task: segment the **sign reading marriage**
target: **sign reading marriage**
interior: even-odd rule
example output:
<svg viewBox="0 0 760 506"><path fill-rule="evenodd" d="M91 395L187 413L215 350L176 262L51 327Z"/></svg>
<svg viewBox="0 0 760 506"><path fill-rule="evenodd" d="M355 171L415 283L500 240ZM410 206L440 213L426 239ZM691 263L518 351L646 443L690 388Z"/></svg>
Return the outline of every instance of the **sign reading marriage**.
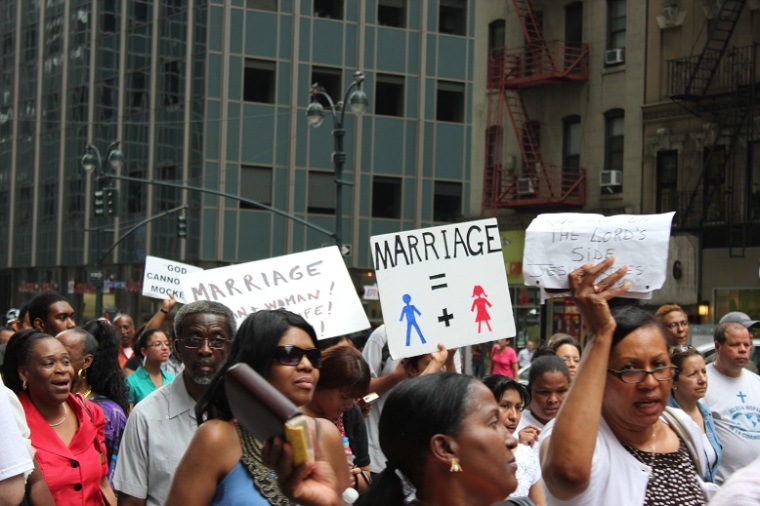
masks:
<svg viewBox="0 0 760 506"><path fill-rule="evenodd" d="M181 279L182 287L188 301L207 300L220 302L231 309L239 323L247 316L259 310L283 308L303 316L314 328L319 339L339 336L366 329L370 326L362 305L344 262L336 246L207 270L185 275Z"/></svg>
<svg viewBox="0 0 760 506"><path fill-rule="evenodd" d="M620 215L608 217L596 214L570 213L543 214L534 219L526 231L523 265L523 273L526 285L548 289L568 289L568 273L587 263L597 263L610 256L616 257L616 264L603 277L624 265L628 265L628 272L621 282L630 281L632 285L630 292L635 297L640 297L662 287L666 278L666 271L671 224L674 213L647 215Z"/></svg>
<svg viewBox="0 0 760 506"><path fill-rule="evenodd" d="M371 238L371 246L391 357L396 359L415 356L436 351L440 342L449 349L514 336L516 332L502 251L502 244L496 220L490 219L375 236Z"/></svg>

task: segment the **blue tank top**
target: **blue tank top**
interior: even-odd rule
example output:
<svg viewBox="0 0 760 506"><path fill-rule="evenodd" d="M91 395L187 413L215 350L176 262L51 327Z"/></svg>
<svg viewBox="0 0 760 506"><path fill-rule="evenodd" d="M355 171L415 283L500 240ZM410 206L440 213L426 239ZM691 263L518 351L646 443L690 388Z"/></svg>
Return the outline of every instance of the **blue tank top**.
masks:
<svg viewBox="0 0 760 506"><path fill-rule="evenodd" d="M217 487L216 491L211 503L212 506L220 505L229 506L270 506L269 501L261 495L255 485L252 477L244 465L239 461L230 473L224 477Z"/></svg>

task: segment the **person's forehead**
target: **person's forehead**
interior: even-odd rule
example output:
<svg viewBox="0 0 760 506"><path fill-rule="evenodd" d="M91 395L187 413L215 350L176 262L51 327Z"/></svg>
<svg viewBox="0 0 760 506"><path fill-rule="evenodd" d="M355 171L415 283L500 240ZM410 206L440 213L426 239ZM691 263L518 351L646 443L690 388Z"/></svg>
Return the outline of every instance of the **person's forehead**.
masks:
<svg viewBox="0 0 760 506"><path fill-rule="evenodd" d="M73 313L74 311L69 302L61 300L51 304L48 308L49 313L57 314L64 313Z"/></svg>
<svg viewBox="0 0 760 506"><path fill-rule="evenodd" d="M125 326L133 326L133 320L130 316L124 315L123 315L114 320L114 324L118 326L120 325Z"/></svg>
<svg viewBox="0 0 760 506"><path fill-rule="evenodd" d="M727 340L738 341L744 340L749 341L750 339L750 331L746 327L733 325L726 329L726 336Z"/></svg>
<svg viewBox="0 0 760 506"><path fill-rule="evenodd" d="M208 328L209 329L222 332L229 337L230 328L227 319L221 315L200 312L198 313L194 313L186 316L181 331L183 335L195 330Z"/></svg>
<svg viewBox="0 0 760 506"><path fill-rule="evenodd" d="M670 312L666 314L665 314L663 318L671 320L676 319L680 320L684 320L688 318L686 316L682 311L678 310L674 310Z"/></svg>

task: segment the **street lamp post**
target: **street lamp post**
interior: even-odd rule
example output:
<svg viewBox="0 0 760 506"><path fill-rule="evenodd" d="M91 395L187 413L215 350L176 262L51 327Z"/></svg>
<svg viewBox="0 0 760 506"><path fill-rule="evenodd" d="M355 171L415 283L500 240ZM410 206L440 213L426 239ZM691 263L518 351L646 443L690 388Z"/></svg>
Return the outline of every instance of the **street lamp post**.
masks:
<svg viewBox="0 0 760 506"><path fill-rule="evenodd" d="M100 220L105 215L114 216L118 211L118 200L114 188L110 186L109 174L104 171L102 159L100 152L95 145L88 145L81 162L83 170L88 174L97 171L97 190L94 191L93 198L96 219ZM101 228L97 226L95 245L95 271L90 274L96 288L95 318L102 316L103 296L102 290L103 284L103 274L101 270L103 257L100 252L101 248ZM124 155L118 148L120 142L114 141L109 145L107 153L109 166L114 170L121 168L124 162Z"/></svg>
<svg viewBox="0 0 760 506"><path fill-rule="evenodd" d="M312 84L310 92L311 102L307 109L307 116L310 126L316 128L320 126L324 119L324 108L317 98L321 96L328 102L333 121L334 150L332 156L335 174L334 179L336 191L335 204L335 211L336 215L334 237L336 244L343 255L347 254L348 250L344 250L342 239L342 187L353 183L342 180L342 172L346 157L343 146L345 131L343 127L345 114L345 103L348 103L353 113L359 115L364 113L368 105L368 97L361 88L364 80L364 74L360 71L355 71L354 80L348 88L342 101L335 103L328 93L317 83Z"/></svg>

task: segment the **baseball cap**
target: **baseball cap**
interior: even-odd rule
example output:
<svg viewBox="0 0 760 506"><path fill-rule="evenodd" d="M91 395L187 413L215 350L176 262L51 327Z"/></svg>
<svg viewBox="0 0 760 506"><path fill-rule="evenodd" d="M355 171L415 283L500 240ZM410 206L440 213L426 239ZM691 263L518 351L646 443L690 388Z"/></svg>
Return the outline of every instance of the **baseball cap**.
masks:
<svg viewBox="0 0 760 506"><path fill-rule="evenodd" d="M13 308L12 308L6 313L5 320L6 318L6 323L10 323L18 319L20 313L19 309Z"/></svg>
<svg viewBox="0 0 760 506"><path fill-rule="evenodd" d="M720 319L719 323L730 322L737 322L743 324L745 327L750 328L754 326L760 322L760 320L752 320L747 314L742 312L734 311L735 312L730 312L725 315Z"/></svg>

